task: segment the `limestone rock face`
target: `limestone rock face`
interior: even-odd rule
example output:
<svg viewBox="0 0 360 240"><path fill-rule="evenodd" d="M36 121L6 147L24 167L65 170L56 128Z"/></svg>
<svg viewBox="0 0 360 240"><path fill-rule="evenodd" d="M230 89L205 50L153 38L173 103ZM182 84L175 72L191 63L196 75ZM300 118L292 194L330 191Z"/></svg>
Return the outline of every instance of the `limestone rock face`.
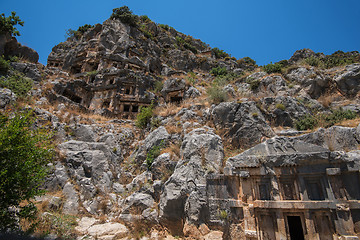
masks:
<svg viewBox="0 0 360 240"><path fill-rule="evenodd" d="M216 106L212 111L212 117L214 122L217 127L227 129L226 136L234 147L247 147L252 146L260 142L262 137L271 137L275 135L273 131L266 121L264 117L254 102L246 102L242 103L230 102L224 102Z"/></svg>
<svg viewBox="0 0 360 240"><path fill-rule="evenodd" d="M323 56L323 54L318 54L313 51L310 49L300 49L302 50L297 50L289 60L289 62L294 63L299 62L297 61L303 60L310 57L314 56Z"/></svg>
<svg viewBox="0 0 360 240"><path fill-rule="evenodd" d="M65 161L70 177L74 178L79 186L81 187L81 194L87 199L92 199L98 190L105 192L111 191L112 185L112 181L115 177L112 172L120 172L119 163L119 158L110 150L107 147L104 143L85 142L72 140L67 142L66 142L59 145L59 149L65 155Z"/></svg>
<svg viewBox="0 0 360 240"><path fill-rule="evenodd" d="M338 126L334 126L327 129L320 128L320 129L314 132L302 135L294 138L308 143L309 143L321 146L328 149L332 151L344 151L357 150L360 143L360 132L355 128L351 128Z"/></svg>
<svg viewBox="0 0 360 240"><path fill-rule="evenodd" d="M206 174L211 172L218 173L224 156L222 143L220 137L213 133L211 129L200 128L192 131L185 136L181 149L182 160L178 162L174 172L164 186L164 190L160 197L160 218L166 221L179 221L185 217L191 222L196 222L203 221L202 217L206 211Z"/></svg>
<svg viewBox="0 0 360 240"><path fill-rule="evenodd" d="M290 71L288 75L287 73L287 78L292 81L300 84L310 96L314 98L318 98L329 86L329 79L325 77L321 74L316 72L312 67L312 69L308 69L304 67L300 67Z"/></svg>
<svg viewBox="0 0 360 240"><path fill-rule="evenodd" d="M351 65L346 66L345 72L340 75L335 79L336 83L343 92L347 95L352 97L358 94L358 93L360 89L360 64L356 63Z"/></svg>

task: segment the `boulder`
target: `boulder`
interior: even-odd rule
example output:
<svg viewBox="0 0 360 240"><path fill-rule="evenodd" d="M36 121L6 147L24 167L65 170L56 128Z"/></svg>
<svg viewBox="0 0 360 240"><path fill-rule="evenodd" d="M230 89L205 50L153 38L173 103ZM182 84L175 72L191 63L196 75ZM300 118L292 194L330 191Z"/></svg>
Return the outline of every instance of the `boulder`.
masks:
<svg viewBox="0 0 360 240"><path fill-rule="evenodd" d="M357 95L360 89L360 64L358 63L347 65L344 72L335 78L335 81L338 86L343 93L350 97L353 97Z"/></svg>
<svg viewBox="0 0 360 240"><path fill-rule="evenodd" d="M245 148L250 147L260 142L263 137L271 137L275 135L275 134L254 102L244 102L240 103L234 102L223 102L213 108L211 115L215 125L218 128L226 129L225 136L228 140L234 147L238 147Z"/></svg>
<svg viewBox="0 0 360 240"><path fill-rule="evenodd" d="M318 54L313 51L310 49L300 49L302 50L297 50L289 60L289 62L293 64L300 61L310 57L320 57L324 55L322 54Z"/></svg>
<svg viewBox="0 0 360 240"><path fill-rule="evenodd" d="M42 76L36 64L32 63L13 62L11 62L10 65L16 70L22 73L27 77L32 79L35 81L39 82L42 80Z"/></svg>
<svg viewBox="0 0 360 240"><path fill-rule="evenodd" d="M125 199L122 214L126 214L141 215L144 210L150 208L154 207L154 200L151 195L144 193L136 192L131 195Z"/></svg>
<svg viewBox="0 0 360 240"><path fill-rule="evenodd" d="M201 96L201 94L199 90L194 87L190 87L185 93L184 95L184 99L195 98L199 96Z"/></svg>
<svg viewBox="0 0 360 240"><path fill-rule="evenodd" d="M37 63L39 59L39 57L38 53L34 50L26 46L21 45L17 40L15 37L12 37L8 34L0 34L0 51L1 55L4 55L8 57L11 56L16 56L33 63Z"/></svg>
<svg viewBox="0 0 360 240"><path fill-rule="evenodd" d="M2 109L6 107L8 105L16 100L16 95L9 89L4 88L0 88L0 109Z"/></svg>
<svg viewBox="0 0 360 240"><path fill-rule="evenodd" d="M181 150L181 159L178 163L173 173L164 186L163 192L160 197L160 219L164 222L180 222L184 217L191 223L202 221L206 211L206 182L206 175L209 173L219 173L224 156L223 145L220 137L213 132L210 128L198 128L185 135Z"/></svg>
<svg viewBox="0 0 360 240"><path fill-rule="evenodd" d="M163 153L155 159L151 166L151 171L153 178L153 180L160 180L167 176L173 172L177 163L177 162L172 160L170 154L171 153Z"/></svg>
<svg viewBox="0 0 360 240"><path fill-rule="evenodd" d="M77 193L74 187L74 185L69 182L65 184L65 185L62 192L66 199L63 206L63 210L62 208L64 214L69 214L74 215L78 214L79 200L78 194Z"/></svg>
<svg viewBox="0 0 360 240"><path fill-rule="evenodd" d="M120 172L119 160L122 160L116 155L103 143L98 143L78 141L73 140L60 144L59 147L60 152L64 155L64 161L67 167L68 173L80 186L80 189L85 198L92 198L98 190L106 192L111 192L112 179L118 176L112 174Z"/></svg>
<svg viewBox="0 0 360 240"><path fill-rule="evenodd" d="M165 128L166 127L161 126L153 131L141 142L140 146L131 156L131 158L135 160L135 162L139 164L144 162L146 159L146 155L148 151L154 147L159 145L162 144L165 146L168 142L171 136L170 135Z"/></svg>

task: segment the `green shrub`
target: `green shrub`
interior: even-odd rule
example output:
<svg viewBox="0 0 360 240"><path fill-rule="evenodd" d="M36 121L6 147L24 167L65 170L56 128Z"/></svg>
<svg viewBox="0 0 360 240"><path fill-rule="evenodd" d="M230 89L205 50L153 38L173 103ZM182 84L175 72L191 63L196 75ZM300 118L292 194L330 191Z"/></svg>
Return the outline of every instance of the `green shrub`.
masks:
<svg viewBox="0 0 360 240"><path fill-rule="evenodd" d="M312 56L310 57L305 59L305 62L311 66L317 67L321 65L322 63L321 59L318 58L314 56Z"/></svg>
<svg viewBox="0 0 360 240"><path fill-rule="evenodd" d="M5 75L8 71L10 67L9 61L7 60L5 60L4 56L1 56L0 59L0 74L4 74Z"/></svg>
<svg viewBox="0 0 360 240"><path fill-rule="evenodd" d="M303 117L303 118L296 121L295 124L296 129L301 131L303 130L312 129L316 126L317 122L317 120L311 115L307 115Z"/></svg>
<svg viewBox="0 0 360 240"><path fill-rule="evenodd" d="M246 80L246 84L247 82L250 86L250 89L253 91L257 90L260 84L260 80L258 79L249 78Z"/></svg>
<svg viewBox="0 0 360 240"><path fill-rule="evenodd" d="M0 87L4 88L5 87L9 89L15 93L18 97L25 97L32 88L33 84L33 80L29 78L25 77L21 74L19 73L15 73L15 74L8 77L7 78L3 77L0 78Z"/></svg>
<svg viewBox="0 0 360 240"><path fill-rule="evenodd" d="M169 31L170 29L174 29L168 25L164 24L159 24L157 25L167 31Z"/></svg>
<svg viewBox="0 0 360 240"><path fill-rule="evenodd" d="M137 26L138 18L138 16L134 14L133 13L127 6L121 6L123 7L113 9L113 12L110 18L113 19L118 19L122 22L129 25L134 27Z"/></svg>
<svg viewBox="0 0 360 240"><path fill-rule="evenodd" d="M147 107L141 106L140 109L139 114L138 112L137 117L136 123L135 125L139 128L143 129L147 127L147 126L150 122L153 114L153 107L152 105Z"/></svg>
<svg viewBox="0 0 360 240"><path fill-rule="evenodd" d="M161 81L155 81L154 86L154 92L157 93L158 93L162 90L163 86L163 82Z"/></svg>
<svg viewBox="0 0 360 240"><path fill-rule="evenodd" d="M326 125L324 126L327 127L333 126L333 125L346 119L353 119L357 117L356 113L350 110L344 110L341 108L340 108L336 110L333 110L331 114L327 115L324 117Z"/></svg>
<svg viewBox="0 0 360 240"><path fill-rule="evenodd" d="M23 26L24 24L24 22L20 20L20 19L17 15L16 17L16 12L11 12L11 16L7 17L6 18L4 13L3 12L0 16L0 33L8 33L13 36L20 36L20 35L19 31L13 26L18 25Z"/></svg>
<svg viewBox="0 0 360 240"><path fill-rule="evenodd" d="M217 68L212 68L210 72L210 74L212 74L214 76L223 76L227 74L228 73L226 68L224 67L215 67Z"/></svg>
<svg viewBox="0 0 360 240"><path fill-rule="evenodd" d="M237 63L241 65L243 64L251 66L257 66L256 63L257 62L249 57L245 57L243 58L242 58L238 60L237 59Z"/></svg>
<svg viewBox="0 0 360 240"><path fill-rule="evenodd" d="M264 71L268 73L268 74L273 73L280 73L281 71L282 65L278 63L272 64L274 63L271 63L263 66Z"/></svg>
<svg viewBox="0 0 360 240"><path fill-rule="evenodd" d="M150 170L151 170L151 167L155 159L160 155L161 151L161 150L164 146L164 141L162 140L160 144L153 147L147 152L146 161L147 169Z"/></svg>
<svg viewBox="0 0 360 240"><path fill-rule="evenodd" d="M141 15L140 18L141 21L145 23L147 23L151 22L151 19L146 15Z"/></svg>
<svg viewBox="0 0 360 240"><path fill-rule="evenodd" d="M276 104L275 108L276 106L276 108L284 111L286 108L282 103L277 103L279 104Z"/></svg>
<svg viewBox="0 0 360 240"><path fill-rule="evenodd" d="M34 218L36 214L36 208L32 201L34 197L44 193L40 188L48 173L46 166L52 158L53 150L50 141L52 135L47 131L39 129L34 129L33 124L32 112L18 113L12 118L0 114L0 171L0 233L10 229L18 229L19 219L26 219L30 220Z"/></svg>
<svg viewBox="0 0 360 240"><path fill-rule="evenodd" d="M212 49L212 50L214 53L216 58L220 59L221 58L230 57L230 55L223 50L220 49L215 47L215 48Z"/></svg>
<svg viewBox="0 0 360 240"><path fill-rule="evenodd" d="M84 25L79 27L78 30L68 29L66 32L66 37L71 38L73 37L77 39L80 39L85 32L90 29L94 27L93 25L86 24Z"/></svg>
<svg viewBox="0 0 360 240"><path fill-rule="evenodd" d="M207 93L212 103L218 104L219 103L224 102L228 100L228 94L219 86L215 84L213 85L207 89Z"/></svg>
<svg viewBox="0 0 360 240"><path fill-rule="evenodd" d="M195 47L192 45L186 42L183 44L183 45L185 49L187 49L191 51L195 54L197 54L198 51L197 51L196 47Z"/></svg>

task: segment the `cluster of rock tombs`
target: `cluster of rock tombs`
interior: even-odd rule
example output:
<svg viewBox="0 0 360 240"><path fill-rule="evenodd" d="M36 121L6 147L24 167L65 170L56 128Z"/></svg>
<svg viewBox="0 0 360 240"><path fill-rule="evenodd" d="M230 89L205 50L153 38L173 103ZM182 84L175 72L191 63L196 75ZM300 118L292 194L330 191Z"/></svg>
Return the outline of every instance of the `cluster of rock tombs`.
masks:
<svg viewBox="0 0 360 240"><path fill-rule="evenodd" d="M51 170L44 187L51 192L60 191L63 197L46 195L49 209L56 209L64 214L79 216L79 226L83 226L91 215L92 221L88 228L78 227L79 235L95 239L124 239L134 224L140 221L149 225L152 232L160 231L155 226L160 226L171 234L191 239L251 239L360 239L360 128L358 115L360 111L360 53L354 52L337 54L357 61L329 68L306 64L307 59L327 59L331 57L305 49L295 52L282 72L269 73L248 60L217 56L217 52L201 41L150 21L141 20L138 26L132 26L117 19L108 19L102 24L97 24L78 36L73 36L53 48L48 58L47 66L40 66L36 61L10 64L14 69L33 79L37 88L31 93L38 98L34 106L30 106L39 119L37 123L50 122L49 128L56 131L59 155L51 165ZM330 115L336 109L353 112L356 126L329 125L304 131L295 129L302 119L317 114ZM91 233L90 228L99 225L104 215L109 223L121 222L122 232L102 236ZM142 129L136 128L136 118L143 106L155 109L150 123ZM1 109L6 110L17 96L1 88ZM226 99L219 101L211 99L211 88L226 94ZM86 119L91 114L107 117L105 122ZM226 75L218 77L213 69L225 69Z"/></svg>

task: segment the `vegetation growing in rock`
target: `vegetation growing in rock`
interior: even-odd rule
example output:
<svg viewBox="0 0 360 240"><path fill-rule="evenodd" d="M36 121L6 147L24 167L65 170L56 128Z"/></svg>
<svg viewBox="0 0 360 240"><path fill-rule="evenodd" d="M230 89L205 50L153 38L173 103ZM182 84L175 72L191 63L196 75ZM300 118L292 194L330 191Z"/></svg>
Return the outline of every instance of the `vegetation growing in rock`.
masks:
<svg viewBox="0 0 360 240"><path fill-rule="evenodd" d="M71 38L73 37L77 39L78 39L88 30L94 27L93 25L86 24L84 25L79 27L78 30L76 30L68 29L66 32L66 36Z"/></svg>
<svg viewBox="0 0 360 240"><path fill-rule="evenodd" d="M268 74L273 73L280 73L281 71L282 65L279 63L275 63L273 64L272 62L268 64L263 66L264 71L268 73Z"/></svg>
<svg viewBox="0 0 360 240"><path fill-rule="evenodd" d="M8 33L13 36L20 36L20 32L17 30L15 26L18 25L23 26L24 24L24 22L20 20L20 19L17 15L16 17L16 12L11 12L11 15L7 17L6 18L4 13L3 12L0 16L0 33Z"/></svg>
<svg viewBox="0 0 360 240"><path fill-rule="evenodd" d="M151 105L152 106L144 107L145 106L140 107L140 110L138 114L137 115L136 126L139 128L143 129L147 127L147 126L150 122L153 115L153 106Z"/></svg>
<svg viewBox="0 0 360 240"><path fill-rule="evenodd" d="M209 88L207 89L207 93L211 102L216 104L227 101L228 99L228 95L224 89L220 86L216 84L214 84Z"/></svg>
<svg viewBox="0 0 360 240"><path fill-rule="evenodd" d="M220 59L221 58L229 57L230 55L223 50L220 49L216 47L211 50L214 52L216 58Z"/></svg>
<svg viewBox="0 0 360 240"><path fill-rule="evenodd" d="M134 27L137 26L138 18L138 16L134 14L133 13L127 6L121 6L123 7L113 9L113 12L110 18L113 19L118 19L122 22L129 25Z"/></svg>
<svg viewBox="0 0 360 240"><path fill-rule="evenodd" d="M211 69L210 74L212 74L214 76L222 76L227 74L228 72L226 68L224 67L218 67Z"/></svg>
<svg viewBox="0 0 360 240"><path fill-rule="evenodd" d="M153 147L148 151L146 157L146 161L147 169L150 170L151 170L151 167L155 159L160 155L161 151L161 150L164 146L164 142L162 140L160 144Z"/></svg>
<svg viewBox="0 0 360 240"><path fill-rule="evenodd" d="M6 74L8 71L10 67L9 61L4 58L4 56L0 56L0 74Z"/></svg>
<svg viewBox="0 0 360 240"><path fill-rule="evenodd" d="M4 77L4 76L0 78L0 87L4 88L4 87L9 89L13 91L18 97L26 97L28 93L32 88L33 84L33 80L27 77L23 76L23 74L19 73L14 73L13 75L6 77Z"/></svg>
<svg viewBox="0 0 360 240"><path fill-rule="evenodd" d="M47 170L46 166L52 156L52 149L49 141L51 136L43 131L33 129L32 125L34 121L31 116L31 112L16 115L13 118L0 114L0 207L0 231L11 229L15 230L18 225L18 218L23 219L32 219L36 213L36 208L32 201L33 197L40 195L43 191L39 188L43 182L44 178L47 174Z"/></svg>

